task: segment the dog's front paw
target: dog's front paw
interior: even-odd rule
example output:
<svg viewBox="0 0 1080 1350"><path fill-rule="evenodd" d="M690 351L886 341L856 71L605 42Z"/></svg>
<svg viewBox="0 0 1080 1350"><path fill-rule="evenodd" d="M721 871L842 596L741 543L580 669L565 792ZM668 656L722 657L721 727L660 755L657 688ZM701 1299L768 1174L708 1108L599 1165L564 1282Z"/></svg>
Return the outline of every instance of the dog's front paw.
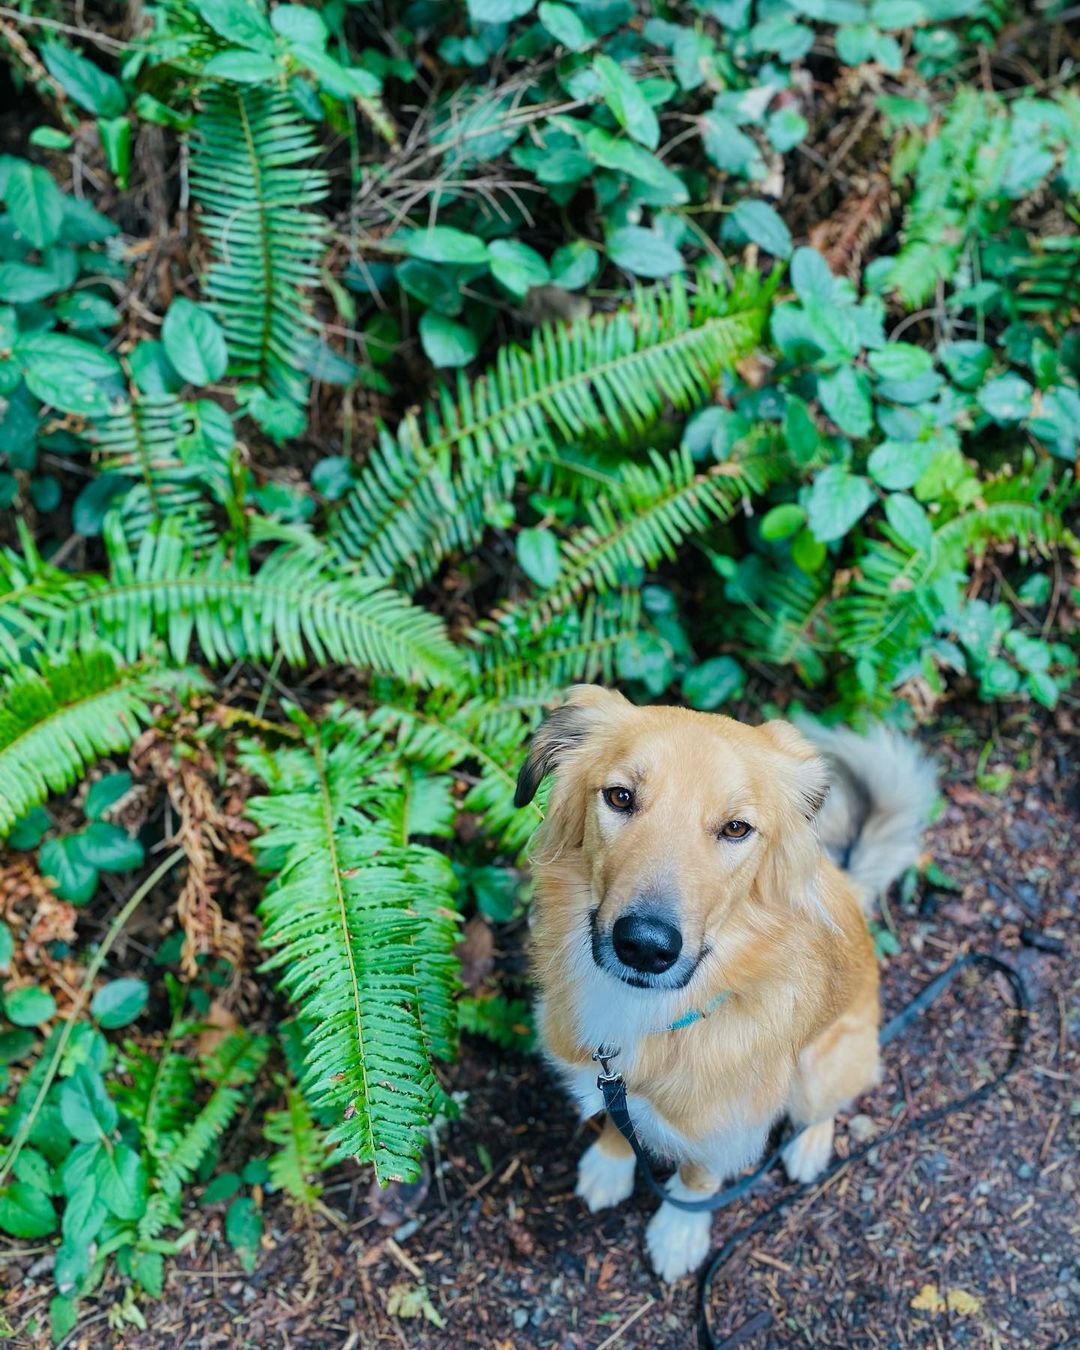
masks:
<svg viewBox="0 0 1080 1350"><path fill-rule="evenodd" d="M802 1183L810 1182L826 1168L832 1156L834 1128L832 1119L808 1127L784 1149L782 1157L785 1169L790 1180Z"/></svg>
<svg viewBox="0 0 1080 1350"><path fill-rule="evenodd" d="M653 1269L664 1281L673 1282L696 1270L708 1255L710 1243L711 1212L691 1213L679 1210L664 1202L649 1223L646 1232L646 1241Z"/></svg>
<svg viewBox="0 0 1080 1350"><path fill-rule="evenodd" d="M594 1142L581 1157L578 1168L576 1194L583 1199L590 1211L595 1212L616 1205L631 1195L633 1189L635 1162L634 1157L615 1157L601 1148L599 1142Z"/></svg>

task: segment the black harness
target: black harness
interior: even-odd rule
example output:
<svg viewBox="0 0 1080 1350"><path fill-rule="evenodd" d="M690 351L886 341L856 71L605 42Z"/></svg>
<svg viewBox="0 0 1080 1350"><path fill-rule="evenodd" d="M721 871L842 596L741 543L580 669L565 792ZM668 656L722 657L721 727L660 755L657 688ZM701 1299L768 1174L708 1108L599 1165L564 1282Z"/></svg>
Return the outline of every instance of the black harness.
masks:
<svg viewBox="0 0 1080 1350"><path fill-rule="evenodd" d="M817 1187L844 1168L892 1140L921 1131L984 1098L1016 1069L1024 1054L1030 1001L1024 979L1014 967L989 954L971 953L959 958L933 979L881 1028L879 1043L884 1047L897 1038L941 996L945 989L961 971L975 966L1005 975L1013 993L1009 1056L1003 1068L981 1085L955 1099L871 1140L831 1166L810 1182L792 1187L771 1207L739 1231L714 1253L701 1277L698 1300L698 1331L701 1350L731 1350L771 1324L771 1314L757 1313L722 1343L715 1340L708 1319L708 1295L713 1279L742 1242L813 1187ZM753 1171L716 1194L695 1201L673 1197L657 1179L630 1117L624 1078L610 1066L620 1051L602 1045L592 1056L602 1066L597 1081L608 1115L632 1148L648 1187L666 1203L686 1212L716 1211L745 1196L780 1159L783 1152L803 1131L788 1131L774 1151Z"/></svg>

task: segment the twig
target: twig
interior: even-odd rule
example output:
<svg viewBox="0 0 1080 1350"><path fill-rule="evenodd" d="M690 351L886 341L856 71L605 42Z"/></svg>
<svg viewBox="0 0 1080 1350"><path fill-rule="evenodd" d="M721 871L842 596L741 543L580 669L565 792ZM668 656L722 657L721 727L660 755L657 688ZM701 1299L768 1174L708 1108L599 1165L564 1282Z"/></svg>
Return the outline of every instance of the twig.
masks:
<svg viewBox="0 0 1080 1350"><path fill-rule="evenodd" d="M655 1304L655 1298L649 1297L646 1302L618 1327L598 1346L595 1350L605 1350L616 1342L630 1326Z"/></svg>
<svg viewBox="0 0 1080 1350"><path fill-rule="evenodd" d="M48 28L81 38L97 45L123 51L131 50L135 44L122 41L100 33L66 24L56 20L26 14L20 11L4 6L0 6L0 15L11 20L16 24Z"/></svg>
<svg viewBox="0 0 1080 1350"><path fill-rule="evenodd" d="M137 889L116 916L104 938L88 965L85 977L59 1037L33 1103L20 1125L0 1165L0 1184L13 1167L33 1128L46 1096L52 1084L77 1018L85 1005L98 973L112 947L132 914L146 896L186 854L181 847L170 854Z"/></svg>

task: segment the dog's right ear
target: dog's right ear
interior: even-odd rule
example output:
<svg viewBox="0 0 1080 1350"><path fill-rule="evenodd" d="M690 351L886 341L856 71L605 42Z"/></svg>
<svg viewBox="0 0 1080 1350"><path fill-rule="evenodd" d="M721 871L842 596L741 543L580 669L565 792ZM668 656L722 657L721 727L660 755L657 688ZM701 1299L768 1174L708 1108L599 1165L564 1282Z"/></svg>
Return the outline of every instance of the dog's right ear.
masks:
<svg viewBox="0 0 1080 1350"><path fill-rule="evenodd" d="M523 807L533 800L542 780L579 746L605 715L629 704L621 694L593 685L579 685L572 688L565 704L552 712L534 735L527 758L519 774L514 800L515 807Z"/></svg>

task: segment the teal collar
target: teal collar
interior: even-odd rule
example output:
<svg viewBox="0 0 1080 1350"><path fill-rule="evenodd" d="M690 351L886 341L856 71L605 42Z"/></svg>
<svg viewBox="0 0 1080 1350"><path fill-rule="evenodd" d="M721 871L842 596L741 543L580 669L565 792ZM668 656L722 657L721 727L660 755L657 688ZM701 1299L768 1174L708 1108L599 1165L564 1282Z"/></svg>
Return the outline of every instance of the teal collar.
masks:
<svg viewBox="0 0 1080 1350"><path fill-rule="evenodd" d="M724 990L717 995L701 1009L692 1009L671 1023L659 1028L655 1029L657 1033L662 1032L676 1031L692 1025L710 1015L730 997L731 991Z"/></svg>

